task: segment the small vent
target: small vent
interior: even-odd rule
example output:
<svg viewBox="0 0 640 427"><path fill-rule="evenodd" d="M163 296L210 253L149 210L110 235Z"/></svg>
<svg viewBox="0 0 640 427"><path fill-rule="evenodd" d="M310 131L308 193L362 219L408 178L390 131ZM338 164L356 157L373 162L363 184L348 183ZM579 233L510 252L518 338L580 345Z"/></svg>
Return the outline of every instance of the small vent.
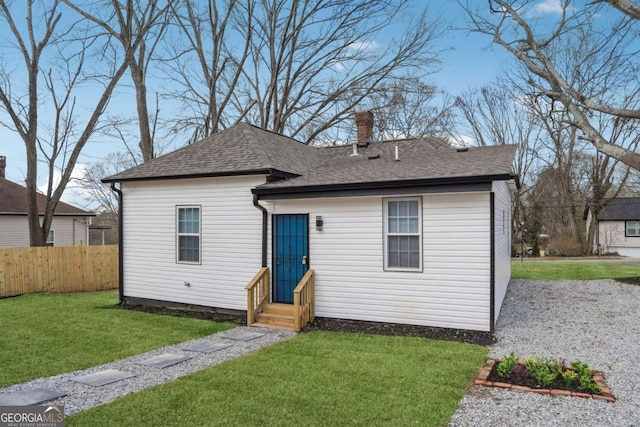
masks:
<svg viewBox="0 0 640 427"><path fill-rule="evenodd" d="M381 157L379 156L381 155L378 154L374 155L368 156L368 159L371 160L377 159Z"/></svg>
<svg viewBox="0 0 640 427"><path fill-rule="evenodd" d="M458 153L467 152L469 151L468 147L457 147L456 150Z"/></svg>

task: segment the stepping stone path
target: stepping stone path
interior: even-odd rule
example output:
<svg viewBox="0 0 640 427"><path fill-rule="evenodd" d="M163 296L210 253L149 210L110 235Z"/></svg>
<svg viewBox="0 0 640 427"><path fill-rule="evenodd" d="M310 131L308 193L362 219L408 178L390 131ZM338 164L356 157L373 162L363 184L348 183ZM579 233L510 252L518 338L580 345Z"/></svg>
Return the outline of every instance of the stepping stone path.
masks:
<svg viewBox="0 0 640 427"><path fill-rule="evenodd" d="M26 383L13 385L0 390L0 405L16 406L42 404L61 405L65 406L65 414L70 415L113 400L209 367L259 349L267 345L296 336L292 331L251 327L237 327L228 331L170 346L84 370L61 374L51 377L37 379ZM234 343L222 341L233 339Z"/></svg>
<svg viewBox="0 0 640 427"><path fill-rule="evenodd" d="M247 331L238 330L234 330L221 336L221 338L229 339L239 341L249 341L264 336L264 333L259 333Z"/></svg>
<svg viewBox="0 0 640 427"><path fill-rule="evenodd" d="M73 381L81 383L96 387L100 387L105 385L119 381L130 378L134 377L137 375L126 372L124 372L114 369L107 369L99 372L72 378L72 382Z"/></svg>
<svg viewBox="0 0 640 427"><path fill-rule="evenodd" d="M50 401L66 395L65 393L41 387L38 388L31 388L20 391L0 395L0 406L20 406L35 405L46 401Z"/></svg>
<svg viewBox="0 0 640 427"><path fill-rule="evenodd" d="M141 362L138 362L142 365L151 366L163 369L191 359L193 358L186 356L182 356L174 354L165 353L151 358Z"/></svg>
<svg viewBox="0 0 640 427"><path fill-rule="evenodd" d="M197 343L186 347L182 347L183 350L204 353L211 353L222 350L231 346L230 344L212 343Z"/></svg>

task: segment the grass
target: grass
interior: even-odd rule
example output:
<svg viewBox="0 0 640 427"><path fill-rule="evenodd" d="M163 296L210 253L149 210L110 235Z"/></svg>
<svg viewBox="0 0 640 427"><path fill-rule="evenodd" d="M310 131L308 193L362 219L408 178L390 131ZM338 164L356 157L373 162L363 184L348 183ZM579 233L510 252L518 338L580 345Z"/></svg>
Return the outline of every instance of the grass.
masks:
<svg viewBox="0 0 640 427"><path fill-rule="evenodd" d="M169 425L193 426L296 425L310 426L343 425L418 425L441 426L446 425L478 369L486 359L488 349L476 345L416 338L321 332L309 332L262 349L257 352L117 400L111 403L76 414L66 420L68 426L110 426Z"/></svg>
<svg viewBox="0 0 640 427"><path fill-rule="evenodd" d="M596 262L516 262L512 263L512 278L517 279L564 280L586 280L609 279L620 279L640 277L640 267L614 263L603 263L595 261Z"/></svg>
<svg viewBox="0 0 640 427"><path fill-rule="evenodd" d="M166 345L212 334L231 327L233 325L200 320L158 315L116 308L118 297L116 292L101 292L66 294L33 294L0 300L0 324L3 328L0 344L0 387L31 380L37 378L86 368L144 352Z"/></svg>

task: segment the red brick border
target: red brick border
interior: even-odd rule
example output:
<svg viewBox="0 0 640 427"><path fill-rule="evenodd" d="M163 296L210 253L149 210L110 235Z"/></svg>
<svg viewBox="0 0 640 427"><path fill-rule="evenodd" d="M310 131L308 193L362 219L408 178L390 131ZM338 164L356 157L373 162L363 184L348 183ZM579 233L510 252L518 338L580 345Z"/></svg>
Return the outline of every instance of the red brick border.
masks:
<svg viewBox="0 0 640 427"><path fill-rule="evenodd" d="M592 394L556 389L538 389L501 382L496 382L488 381L487 379L495 363L500 360L495 359L489 359L480 371L474 382L475 385L480 385L500 388L523 392L534 392L542 395L561 396L567 396L585 398L592 398L602 400L613 403L617 400L612 394L610 389L604 381L603 373L599 371L594 371L594 382L603 390L601 395Z"/></svg>

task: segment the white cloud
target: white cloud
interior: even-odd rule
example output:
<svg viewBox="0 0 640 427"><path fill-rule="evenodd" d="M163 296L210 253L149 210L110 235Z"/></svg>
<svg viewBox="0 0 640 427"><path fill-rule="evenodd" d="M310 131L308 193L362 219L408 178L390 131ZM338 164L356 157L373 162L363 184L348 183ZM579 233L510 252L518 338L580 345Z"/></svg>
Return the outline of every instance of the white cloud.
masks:
<svg viewBox="0 0 640 427"><path fill-rule="evenodd" d="M459 134L449 138L449 142L452 146L457 147L468 147L473 146L475 145L475 141L471 136L460 134Z"/></svg>
<svg viewBox="0 0 640 427"><path fill-rule="evenodd" d="M336 61L331 64L334 70L340 72L345 70L346 68L342 61Z"/></svg>
<svg viewBox="0 0 640 427"><path fill-rule="evenodd" d="M533 6L531 10L529 11L529 15L537 17L548 15L559 15L563 13L563 5L561 0L542 0ZM571 12L574 8L568 7L567 12Z"/></svg>
<svg viewBox="0 0 640 427"><path fill-rule="evenodd" d="M355 51L373 52L379 49L380 45L374 40L368 41L359 40L349 44L348 49Z"/></svg>
<svg viewBox="0 0 640 427"><path fill-rule="evenodd" d="M375 40L359 40L353 42L346 46L345 50L343 52L343 57L334 61L329 65L337 72L342 72L353 66L357 61L360 53L369 53L377 51L381 47Z"/></svg>
<svg viewBox="0 0 640 427"><path fill-rule="evenodd" d="M61 201L81 208L85 208L87 204L87 199L91 194L80 185L81 180L85 177L87 169L89 165L81 163L75 164L75 166L71 174L71 179L64 192L61 198ZM57 169L53 174L52 178L54 190L59 185L61 178L61 174ZM48 179L43 183L38 186L38 191L46 195L48 184Z"/></svg>

